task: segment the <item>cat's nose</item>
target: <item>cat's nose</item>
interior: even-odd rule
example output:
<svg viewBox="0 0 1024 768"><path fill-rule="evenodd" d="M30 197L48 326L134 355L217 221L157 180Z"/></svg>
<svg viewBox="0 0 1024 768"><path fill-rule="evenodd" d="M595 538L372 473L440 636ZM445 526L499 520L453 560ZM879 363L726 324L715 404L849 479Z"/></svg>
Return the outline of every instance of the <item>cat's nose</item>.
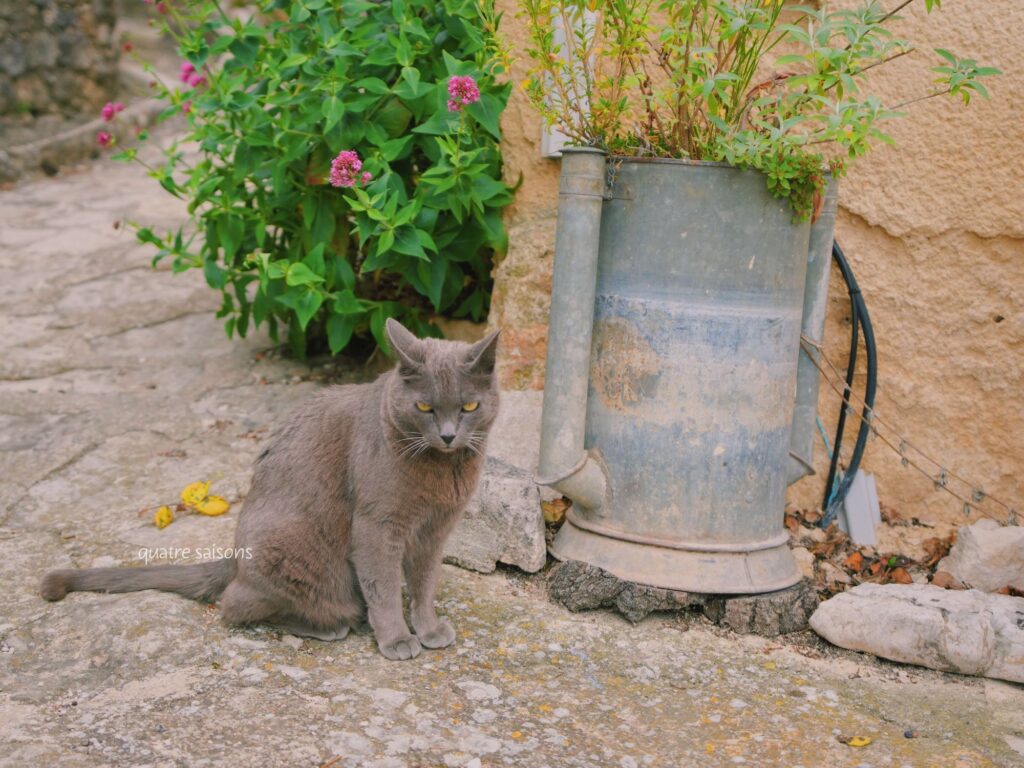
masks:
<svg viewBox="0 0 1024 768"><path fill-rule="evenodd" d="M441 433L440 436L446 445L450 445L456 436L454 433Z"/></svg>

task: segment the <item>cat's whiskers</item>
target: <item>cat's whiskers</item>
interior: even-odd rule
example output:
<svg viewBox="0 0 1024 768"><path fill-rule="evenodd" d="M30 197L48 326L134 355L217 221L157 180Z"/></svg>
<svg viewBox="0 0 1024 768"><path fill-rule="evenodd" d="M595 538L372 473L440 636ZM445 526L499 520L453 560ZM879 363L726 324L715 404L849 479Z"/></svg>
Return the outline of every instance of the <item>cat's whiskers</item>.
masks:
<svg viewBox="0 0 1024 768"><path fill-rule="evenodd" d="M487 432L477 430L468 433L466 440L466 446L477 455L483 455L486 442Z"/></svg>
<svg viewBox="0 0 1024 768"><path fill-rule="evenodd" d="M419 455L429 444L425 439L422 433L410 433L405 437L397 439L398 443L408 443L400 448L397 454L398 458L412 458Z"/></svg>

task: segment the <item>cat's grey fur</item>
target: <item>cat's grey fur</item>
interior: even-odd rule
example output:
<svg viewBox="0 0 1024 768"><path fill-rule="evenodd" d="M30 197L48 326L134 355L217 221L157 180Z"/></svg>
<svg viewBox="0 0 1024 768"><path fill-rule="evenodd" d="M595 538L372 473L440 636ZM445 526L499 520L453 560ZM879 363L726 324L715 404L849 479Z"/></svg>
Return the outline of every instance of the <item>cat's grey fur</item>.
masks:
<svg viewBox="0 0 1024 768"><path fill-rule="evenodd" d="M308 400L286 419L256 461L252 484L237 526L235 553L248 549L252 558L223 559L200 564L51 571L42 580L42 596L57 601L71 591L127 592L148 589L171 591L193 599L219 603L224 620L231 624L272 623L295 633L327 640L342 638L366 616L384 657L407 660L426 648L448 647L456 638L451 623L435 614L434 601L444 542L478 484L487 435L497 414L498 394L494 373L497 332L474 344L418 338L392 319L386 331L400 362L372 383L328 388ZM410 596L411 633L404 618L401 592L403 571ZM417 401L432 406L432 412L420 412ZM473 412L463 411L463 404L479 403Z"/></svg>

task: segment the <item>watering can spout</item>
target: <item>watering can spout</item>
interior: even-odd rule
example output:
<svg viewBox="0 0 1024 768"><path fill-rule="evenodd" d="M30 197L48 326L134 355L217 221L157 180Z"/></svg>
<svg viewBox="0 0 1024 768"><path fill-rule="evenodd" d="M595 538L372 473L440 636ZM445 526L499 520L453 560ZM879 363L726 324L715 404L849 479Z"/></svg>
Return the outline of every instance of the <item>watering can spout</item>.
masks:
<svg viewBox="0 0 1024 768"><path fill-rule="evenodd" d="M606 474L602 464L584 450L588 387L602 209L604 199L606 154L597 148L563 148L551 305L548 335L540 454L537 483L557 489L580 507L594 511L604 506L608 490Z"/></svg>
<svg viewBox="0 0 1024 768"><path fill-rule="evenodd" d="M566 476L559 478L538 475L536 483L553 488L573 501L574 505L596 515L601 515L607 502L608 486L607 472L599 460L589 454L584 454L582 459Z"/></svg>
<svg viewBox="0 0 1024 768"><path fill-rule="evenodd" d="M810 231L801 327L801 334L813 343L820 345L823 339L827 305L830 270L837 206L837 180L830 178L819 217L813 224ZM812 356L813 352L800 347L798 365L795 404L791 429L789 465L787 469L787 486L805 477L813 474L813 454L819 387L819 374Z"/></svg>

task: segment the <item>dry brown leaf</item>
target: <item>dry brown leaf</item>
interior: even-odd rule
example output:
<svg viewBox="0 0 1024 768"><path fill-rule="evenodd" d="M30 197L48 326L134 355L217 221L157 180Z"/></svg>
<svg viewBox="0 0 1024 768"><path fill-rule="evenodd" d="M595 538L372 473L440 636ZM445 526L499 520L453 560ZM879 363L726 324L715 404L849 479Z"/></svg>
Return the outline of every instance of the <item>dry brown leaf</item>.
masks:
<svg viewBox="0 0 1024 768"><path fill-rule="evenodd" d="M566 511L571 505L571 501L564 497L550 501L541 502L542 512L545 522L552 525L561 523L564 519Z"/></svg>
<svg viewBox="0 0 1024 768"><path fill-rule="evenodd" d="M791 532L795 533L799 529L800 525L798 520L795 515L789 514L784 515L784 523L787 529Z"/></svg>
<svg viewBox="0 0 1024 768"><path fill-rule="evenodd" d="M890 581L899 584L913 584L913 579L905 569L901 567L898 567L893 569L889 575Z"/></svg>
<svg viewBox="0 0 1024 768"><path fill-rule="evenodd" d="M926 553L926 557L921 561L921 565L926 568L932 568L943 558L948 554L954 540L955 534L945 538L933 537L922 542L922 546Z"/></svg>
<svg viewBox="0 0 1024 768"><path fill-rule="evenodd" d="M848 569L858 574L863 568L863 556L859 551L855 551L848 556L844 561L843 565Z"/></svg>
<svg viewBox="0 0 1024 768"><path fill-rule="evenodd" d="M945 589L951 589L955 581L954 577L948 571L938 571L932 576L931 583L933 585Z"/></svg>
<svg viewBox="0 0 1024 768"><path fill-rule="evenodd" d="M883 504L880 507L880 513L883 521L890 525L906 525L906 521L902 517L895 509Z"/></svg>

